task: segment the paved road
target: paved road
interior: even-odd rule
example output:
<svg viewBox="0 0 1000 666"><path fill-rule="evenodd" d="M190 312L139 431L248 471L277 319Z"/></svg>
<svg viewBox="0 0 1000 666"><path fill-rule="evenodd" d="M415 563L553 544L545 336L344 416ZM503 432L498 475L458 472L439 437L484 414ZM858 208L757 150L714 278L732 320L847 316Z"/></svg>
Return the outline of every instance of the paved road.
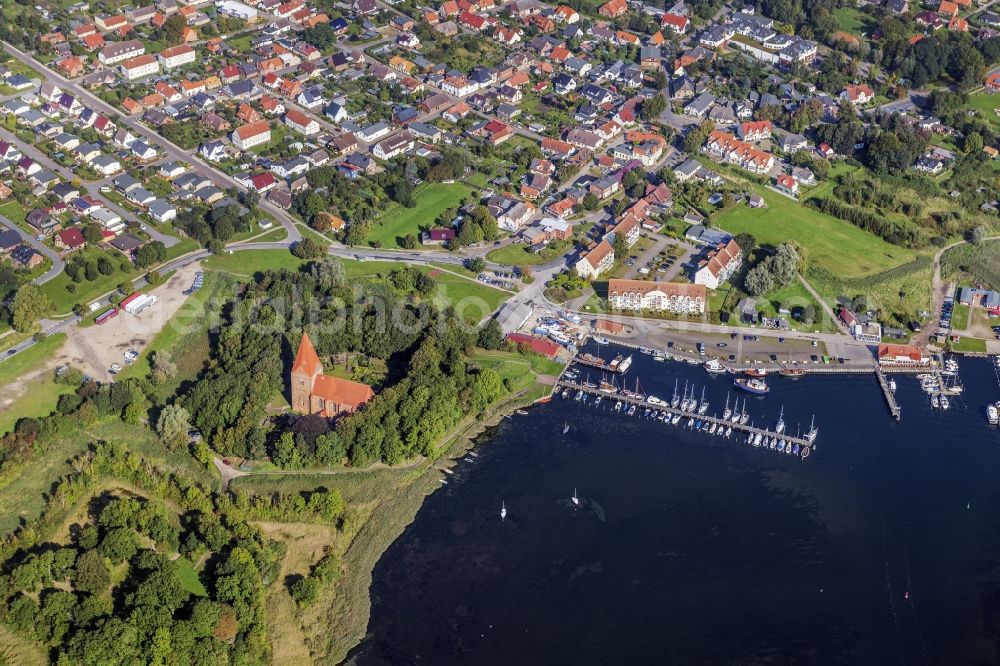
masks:
<svg viewBox="0 0 1000 666"><path fill-rule="evenodd" d="M14 222L5 217L0 214L0 224L20 234L22 242L32 247L50 259L52 263L52 267L47 272L32 281L36 284L42 284L54 278L60 274L64 267L64 263L60 256L54 251L36 239L20 227Z"/></svg>
<svg viewBox="0 0 1000 666"><path fill-rule="evenodd" d="M122 115L121 111L111 106L77 83L46 67L27 54L3 41L3 48L19 62L45 72L48 77L56 81L63 90L71 92L96 110L116 118L118 125L126 127L166 153L171 159L192 164L199 164L203 172L221 189L240 188L231 177L214 166L198 157L196 151L186 150L172 143L154 131L139 123L137 119ZM303 237L295 224L295 220L285 211L262 198L258 205L286 228L290 242L299 240Z"/></svg>

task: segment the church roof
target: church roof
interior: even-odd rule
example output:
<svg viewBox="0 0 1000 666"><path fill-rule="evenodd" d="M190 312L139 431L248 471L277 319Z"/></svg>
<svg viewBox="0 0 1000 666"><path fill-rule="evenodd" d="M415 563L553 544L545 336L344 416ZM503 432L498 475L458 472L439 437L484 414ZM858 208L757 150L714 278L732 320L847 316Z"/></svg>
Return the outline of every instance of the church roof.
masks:
<svg viewBox="0 0 1000 666"><path fill-rule="evenodd" d="M310 376L316 375L322 371L322 366L319 358L307 334L304 332L294 361L291 370L292 374L304 374Z"/></svg>
<svg viewBox="0 0 1000 666"><path fill-rule="evenodd" d="M363 404L374 396L373 390L366 384L336 377L327 375L319 375L315 380L312 391L313 395L342 406L348 406L353 409Z"/></svg>

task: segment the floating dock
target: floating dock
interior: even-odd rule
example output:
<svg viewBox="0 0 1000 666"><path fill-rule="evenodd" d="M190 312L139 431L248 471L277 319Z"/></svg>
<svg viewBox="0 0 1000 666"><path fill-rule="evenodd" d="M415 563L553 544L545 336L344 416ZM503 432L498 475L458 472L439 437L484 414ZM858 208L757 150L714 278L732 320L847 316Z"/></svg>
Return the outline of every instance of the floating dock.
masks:
<svg viewBox="0 0 1000 666"><path fill-rule="evenodd" d="M779 433L750 425L706 415L699 415L695 412L685 411L672 407L668 404L652 403L647 400L621 394L602 391L595 387L591 387L582 383L560 379L555 386L574 391L582 391L588 394L624 403L684 417L692 417L703 422L712 423L726 427L731 427L733 431L756 435L759 434L763 437L781 439L793 444L798 444L803 449L815 449L815 440L810 441L802 437L793 436L786 433ZM809 455L810 451L802 451L799 455L805 457Z"/></svg>

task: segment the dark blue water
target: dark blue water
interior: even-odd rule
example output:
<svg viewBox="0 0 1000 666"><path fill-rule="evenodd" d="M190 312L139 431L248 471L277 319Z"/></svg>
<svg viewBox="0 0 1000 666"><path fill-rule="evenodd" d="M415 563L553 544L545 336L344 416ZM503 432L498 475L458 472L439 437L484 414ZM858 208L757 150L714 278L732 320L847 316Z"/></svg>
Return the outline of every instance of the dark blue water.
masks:
<svg viewBox="0 0 1000 666"><path fill-rule="evenodd" d="M892 421L874 377L808 377L798 380L770 379L771 394L747 401L756 423L773 423L782 404L791 433L814 413L820 430L815 452L806 460L622 414L560 398L505 421L479 444L474 463L461 462L447 485L428 499L414 522L383 556L375 571L369 637L350 657L358 664L982 664L1000 660L1000 431L985 424L984 405L1000 398L1000 387L989 360L964 360L960 372L967 391L948 412L932 411L915 378L897 377L903 421ZM654 361L637 353L629 378L639 376L647 393L670 397L675 377L705 386L714 411L723 409L731 378L708 376L700 367ZM578 509L569 500L575 486L583 502ZM499 519L501 500L509 507L506 522Z"/></svg>

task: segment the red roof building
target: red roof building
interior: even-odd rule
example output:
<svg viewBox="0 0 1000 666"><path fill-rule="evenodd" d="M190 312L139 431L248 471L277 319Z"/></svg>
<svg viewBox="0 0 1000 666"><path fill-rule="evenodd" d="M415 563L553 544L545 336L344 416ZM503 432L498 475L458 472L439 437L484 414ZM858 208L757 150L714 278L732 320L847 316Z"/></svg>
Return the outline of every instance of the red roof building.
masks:
<svg viewBox="0 0 1000 666"><path fill-rule="evenodd" d="M511 333L506 336L506 340L518 346L524 346L535 352L554 359L561 347L553 341L543 338L522 333Z"/></svg>
<svg viewBox="0 0 1000 666"><path fill-rule="evenodd" d="M315 414L329 418L334 418L340 415L353 412L375 396L370 386L362 383L330 376L324 375L322 364L307 334L304 333L302 338L290 373L292 409L300 413Z"/></svg>

